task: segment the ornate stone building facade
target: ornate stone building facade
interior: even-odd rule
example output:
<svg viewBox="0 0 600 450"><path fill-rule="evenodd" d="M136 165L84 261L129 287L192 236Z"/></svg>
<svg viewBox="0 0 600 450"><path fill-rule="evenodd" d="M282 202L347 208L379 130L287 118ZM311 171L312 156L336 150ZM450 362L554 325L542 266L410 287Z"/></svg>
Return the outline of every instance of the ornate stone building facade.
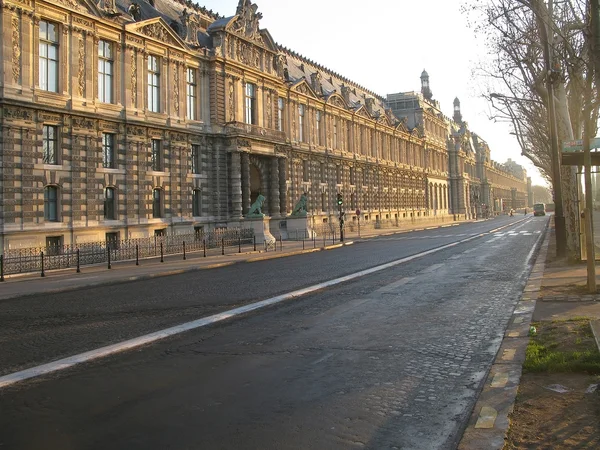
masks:
<svg viewBox="0 0 600 450"><path fill-rule="evenodd" d="M437 103L419 93L414 123L391 111L389 100L275 43L268 31L258 28L261 15L249 0L240 0L235 16L223 17L187 2L176 0L2 0L0 15L3 24L1 102L0 248L12 248L142 237L154 234L190 232L194 230L244 226L244 215L259 193L267 197L262 211L270 216L273 232L285 235L285 221L299 197L305 193L313 222L333 224L337 212L336 195L341 192L346 210L356 212L347 219L373 221L436 220L451 214L477 214L474 205L510 194L515 206L526 193L518 176L508 177L506 169L489 160L489 148L460 122L442 117Z"/></svg>

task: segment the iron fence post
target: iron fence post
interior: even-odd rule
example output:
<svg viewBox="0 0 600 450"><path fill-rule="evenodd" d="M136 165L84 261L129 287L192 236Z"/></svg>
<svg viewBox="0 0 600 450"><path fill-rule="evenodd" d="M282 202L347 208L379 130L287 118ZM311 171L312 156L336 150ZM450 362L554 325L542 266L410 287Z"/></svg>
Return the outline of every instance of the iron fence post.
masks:
<svg viewBox="0 0 600 450"><path fill-rule="evenodd" d="M157 237L155 234L154 239L154 256L158 255L157 254Z"/></svg>
<svg viewBox="0 0 600 450"><path fill-rule="evenodd" d="M253 243L254 251L256 251L256 236L253 236Z"/></svg>
<svg viewBox="0 0 600 450"><path fill-rule="evenodd" d="M44 266L44 252L42 251L40 252L41 260L41 277L45 277Z"/></svg>
<svg viewBox="0 0 600 450"><path fill-rule="evenodd" d="M160 257L161 255L160 262L162 263L164 262L163 243L161 240L160 247Z"/></svg>
<svg viewBox="0 0 600 450"><path fill-rule="evenodd" d="M183 242L183 260L186 260L186 252L185 239Z"/></svg>
<svg viewBox="0 0 600 450"><path fill-rule="evenodd" d="M279 237L280 243L280 251L284 250L283 249L282 241L282 237L281 236Z"/></svg>
<svg viewBox="0 0 600 450"><path fill-rule="evenodd" d="M326 245L326 232L324 232L323 235L323 247L327 246Z"/></svg>
<svg viewBox="0 0 600 450"><path fill-rule="evenodd" d="M110 249L110 245L107 245L107 251L108 265L108 269L111 269L111 260Z"/></svg>
<svg viewBox="0 0 600 450"><path fill-rule="evenodd" d="M302 240L303 246L303 250L305 250L305 240L304 236Z"/></svg>
<svg viewBox="0 0 600 450"><path fill-rule="evenodd" d="M334 229L332 237L332 244L336 244L335 243L336 234L335 229Z"/></svg>
<svg viewBox="0 0 600 450"><path fill-rule="evenodd" d="M78 247L76 252L77 258L77 267L76 272L78 273L82 272L80 270L80 250Z"/></svg>
<svg viewBox="0 0 600 450"><path fill-rule="evenodd" d="M238 253L241 253L241 232L240 235L238 237Z"/></svg>
<svg viewBox="0 0 600 450"><path fill-rule="evenodd" d="M203 239L203 256L206 257L206 239Z"/></svg>
<svg viewBox="0 0 600 450"><path fill-rule="evenodd" d="M136 253L136 266L139 266L139 248L137 242L135 247Z"/></svg>
<svg viewBox="0 0 600 450"><path fill-rule="evenodd" d="M313 231L313 249L316 248L316 232Z"/></svg>
<svg viewBox="0 0 600 450"><path fill-rule="evenodd" d="M225 254L224 249L224 238L222 238L221 240L222 242L221 241L222 246L221 244L222 250L222 255L224 255Z"/></svg>
<svg viewBox="0 0 600 450"><path fill-rule="evenodd" d="M4 255L0 255L0 282L4 282L5 281L4 276Z"/></svg>

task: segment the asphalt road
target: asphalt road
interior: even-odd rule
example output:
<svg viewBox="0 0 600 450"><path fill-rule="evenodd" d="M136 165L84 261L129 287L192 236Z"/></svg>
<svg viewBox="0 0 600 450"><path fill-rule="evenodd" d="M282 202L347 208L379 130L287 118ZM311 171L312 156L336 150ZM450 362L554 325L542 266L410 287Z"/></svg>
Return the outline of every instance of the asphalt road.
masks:
<svg viewBox="0 0 600 450"><path fill-rule="evenodd" d="M382 271L219 324L195 330L146 347L0 390L0 448L31 449L121 449L237 449L454 448L525 283L531 251L545 227L547 218L501 218L454 227L383 237L341 249L157 279L0 302L0 373L5 374L307 286L412 255L473 236L481 237ZM497 234L489 231L513 223Z"/></svg>

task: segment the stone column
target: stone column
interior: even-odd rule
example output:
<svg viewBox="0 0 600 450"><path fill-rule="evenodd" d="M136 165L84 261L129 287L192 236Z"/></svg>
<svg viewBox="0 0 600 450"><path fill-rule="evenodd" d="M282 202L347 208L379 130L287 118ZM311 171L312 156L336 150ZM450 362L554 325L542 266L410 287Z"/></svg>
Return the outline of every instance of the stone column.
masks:
<svg viewBox="0 0 600 450"><path fill-rule="evenodd" d="M241 161L241 157L239 152L235 151L231 153L231 162L230 173L232 214L232 218L236 219L243 216L242 205L242 184Z"/></svg>
<svg viewBox="0 0 600 450"><path fill-rule="evenodd" d="M249 154L246 152L241 152L241 179L242 201L242 214L246 214L250 207L251 194L250 185L250 169Z"/></svg>
<svg viewBox="0 0 600 450"><path fill-rule="evenodd" d="M280 215L280 185L279 166L279 162L277 156L271 160L270 186L269 199L269 207L270 215L275 217Z"/></svg>
<svg viewBox="0 0 600 450"><path fill-rule="evenodd" d="M280 214L286 216L288 212L287 191L287 182L286 184L287 176L287 162L286 158L282 157L278 158L279 170L278 172L279 176L279 204Z"/></svg>

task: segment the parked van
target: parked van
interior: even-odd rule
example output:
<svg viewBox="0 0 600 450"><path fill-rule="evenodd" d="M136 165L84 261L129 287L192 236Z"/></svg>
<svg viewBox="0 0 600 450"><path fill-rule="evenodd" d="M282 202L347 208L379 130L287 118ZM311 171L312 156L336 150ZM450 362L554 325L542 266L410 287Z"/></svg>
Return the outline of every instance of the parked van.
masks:
<svg viewBox="0 0 600 450"><path fill-rule="evenodd" d="M534 216L545 216L546 214L545 204L541 203L538 203L533 205Z"/></svg>

